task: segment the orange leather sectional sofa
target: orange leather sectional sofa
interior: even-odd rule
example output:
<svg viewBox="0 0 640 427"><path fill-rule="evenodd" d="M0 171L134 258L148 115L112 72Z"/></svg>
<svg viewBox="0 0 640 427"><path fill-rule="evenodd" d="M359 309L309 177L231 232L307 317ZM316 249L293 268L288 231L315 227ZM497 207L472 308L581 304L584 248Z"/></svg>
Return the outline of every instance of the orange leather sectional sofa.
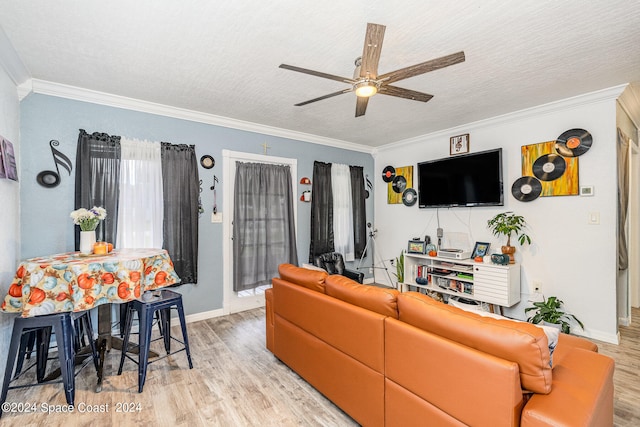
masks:
<svg viewBox="0 0 640 427"><path fill-rule="evenodd" d="M613 359L597 353L595 344L581 338L560 333L551 368L547 337L541 328L528 323L484 317L436 301L419 293L361 285L345 277L283 264L266 295L266 346L272 353L363 426L594 426L600 427L613 425Z"/></svg>

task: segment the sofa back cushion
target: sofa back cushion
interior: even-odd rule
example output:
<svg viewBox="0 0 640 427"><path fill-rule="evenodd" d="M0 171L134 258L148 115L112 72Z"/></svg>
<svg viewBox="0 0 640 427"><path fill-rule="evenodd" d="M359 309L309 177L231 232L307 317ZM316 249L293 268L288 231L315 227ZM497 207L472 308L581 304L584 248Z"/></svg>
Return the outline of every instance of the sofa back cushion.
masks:
<svg viewBox="0 0 640 427"><path fill-rule="evenodd" d="M527 323L483 317L436 301L425 295L414 292L407 292L399 295L397 299L398 303L399 320L403 321L414 326L470 347L518 364L520 372L520 380L523 389L538 393L547 394L551 391L552 370L550 366L550 355L546 336L542 329Z"/></svg>
<svg viewBox="0 0 640 427"><path fill-rule="evenodd" d="M328 275L328 273L324 271L320 271L303 268L290 264L282 264L278 267L280 278L284 280L318 292L325 293L325 280Z"/></svg>
<svg viewBox="0 0 640 427"><path fill-rule="evenodd" d="M340 360L349 359L343 367L346 371L336 368L336 375L341 375L350 370L355 365L366 365L380 374L384 373L384 320L388 317L289 282L274 277L273 284L273 298L275 333L274 338L274 354L290 366L291 358L297 358L309 368L325 372L329 366L312 367L321 357L315 352L321 347L328 346L334 348L341 354L337 356Z"/></svg>
<svg viewBox="0 0 640 427"><path fill-rule="evenodd" d="M325 280L325 294L349 303L375 312L384 315L398 319L397 302L398 291L391 288L383 288L360 284L346 277L339 275L329 275Z"/></svg>

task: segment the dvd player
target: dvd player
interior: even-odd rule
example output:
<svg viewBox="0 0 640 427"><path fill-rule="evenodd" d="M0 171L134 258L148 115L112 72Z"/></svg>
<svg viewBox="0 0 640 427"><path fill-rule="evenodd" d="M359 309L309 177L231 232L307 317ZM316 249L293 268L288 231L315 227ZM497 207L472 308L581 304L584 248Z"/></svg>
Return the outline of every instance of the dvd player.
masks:
<svg viewBox="0 0 640 427"><path fill-rule="evenodd" d="M461 249L442 248L438 250L437 256L441 258L458 259L462 260L463 259L469 259L471 255L471 251L465 251Z"/></svg>

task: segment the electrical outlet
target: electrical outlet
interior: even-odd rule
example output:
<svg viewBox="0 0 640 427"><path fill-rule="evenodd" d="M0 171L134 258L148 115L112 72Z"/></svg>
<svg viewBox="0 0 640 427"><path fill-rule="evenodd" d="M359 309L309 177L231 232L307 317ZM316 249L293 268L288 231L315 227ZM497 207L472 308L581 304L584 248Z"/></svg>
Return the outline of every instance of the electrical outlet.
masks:
<svg viewBox="0 0 640 427"><path fill-rule="evenodd" d="M542 293L542 282L538 280L534 280L532 283L533 287L533 292L536 293Z"/></svg>

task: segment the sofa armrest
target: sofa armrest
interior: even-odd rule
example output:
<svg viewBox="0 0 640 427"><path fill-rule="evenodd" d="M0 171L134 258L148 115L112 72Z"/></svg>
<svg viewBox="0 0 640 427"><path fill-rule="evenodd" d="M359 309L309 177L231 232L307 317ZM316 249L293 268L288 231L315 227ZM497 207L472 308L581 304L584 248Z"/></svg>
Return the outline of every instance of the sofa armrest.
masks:
<svg viewBox="0 0 640 427"><path fill-rule="evenodd" d="M613 384L614 362L611 358L592 351L581 348L574 348L563 357L562 362L554 366L553 370L552 391L547 395L535 394L529 399L522 412L521 427L538 426L582 426L596 427L613 425L613 396L614 388Z"/></svg>
<svg viewBox="0 0 640 427"><path fill-rule="evenodd" d="M343 275L362 284L364 279L364 273L352 270L345 269Z"/></svg>

